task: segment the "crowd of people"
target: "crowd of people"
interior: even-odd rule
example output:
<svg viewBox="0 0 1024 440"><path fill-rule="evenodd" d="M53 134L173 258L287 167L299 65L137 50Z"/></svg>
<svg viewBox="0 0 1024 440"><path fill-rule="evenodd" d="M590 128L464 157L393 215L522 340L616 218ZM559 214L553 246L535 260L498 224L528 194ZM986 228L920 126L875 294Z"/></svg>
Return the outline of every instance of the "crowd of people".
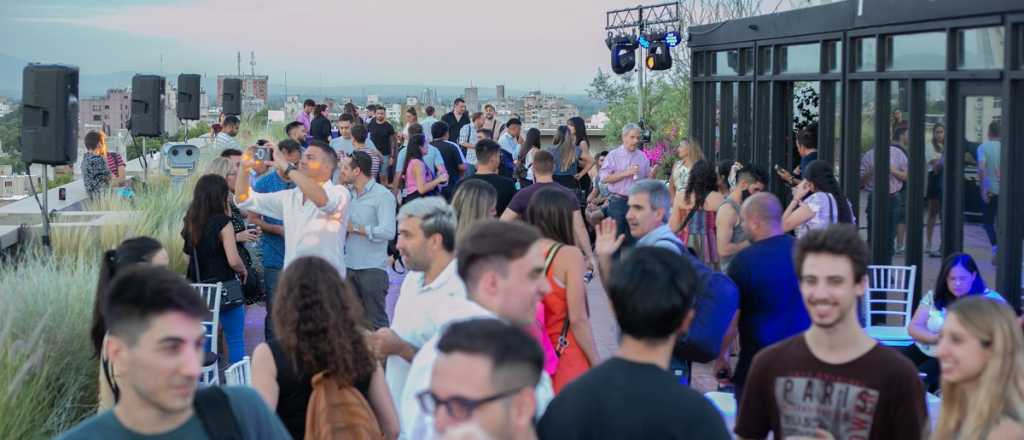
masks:
<svg viewBox="0 0 1024 440"><path fill-rule="evenodd" d="M104 255L90 335L99 364L99 413L62 438L222 438L302 438L469 439L738 438L1001 439L1024 437L1024 336L1012 310L986 285L968 254L948 256L938 283L923 299L908 330L917 343L900 351L876 342L863 330L857 313L867 285L868 250L830 164L805 155L797 173L777 173L795 183L788 206L765 190L770 175L752 164L708 161L696 137L682 140L668 182L651 179L654 167L642 151L640 126L624 126L620 145L607 152L593 152L582 119L568 119L550 146L542 145L537 129L524 130L516 117L499 125L492 107L471 115L460 98L448 114L406 112L403 127L392 127L383 108L370 108L366 119L350 104L331 127L324 107L309 100L278 141L262 141L248 149L225 146L198 179L181 229L184 249L170 249L148 237L131 238ZM621 335L617 350L608 359L599 354L586 291L593 276L605 290ZM694 362L710 362L721 384L733 388L738 410L733 427L686 379ZM253 376L249 387L196 387L204 366L236 363L249 355ZM200 324L210 312L188 283L221 283L220 319L224 347L209 347ZM244 339L246 306L260 300L267 306L264 339L248 352ZM405 268L393 314L387 312L390 270ZM184 275L168 271L168 251L189 256ZM925 391L942 394L941 414L928 414ZM710 356L694 356L692 345L714 346ZM800 145L817 145L810 131L797 136Z"/></svg>

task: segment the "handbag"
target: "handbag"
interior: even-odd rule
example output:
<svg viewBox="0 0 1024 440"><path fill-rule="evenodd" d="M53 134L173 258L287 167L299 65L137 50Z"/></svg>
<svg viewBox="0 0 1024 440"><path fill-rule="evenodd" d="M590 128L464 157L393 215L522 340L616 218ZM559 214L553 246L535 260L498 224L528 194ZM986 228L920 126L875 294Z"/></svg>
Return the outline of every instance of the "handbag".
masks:
<svg viewBox="0 0 1024 440"><path fill-rule="evenodd" d="M568 314L565 319L555 347L555 353L560 358L568 347L569 346L569 342L567 338L570 322ZM549 251L544 266L544 273L547 274L558 252L563 246L561 243L555 243Z"/></svg>
<svg viewBox="0 0 1024 440"><path fill-rule="evenodd" d="M193 251L191 256L194 264L196 279L199 283L205 283L211 281L215 284L219 282L222 286L221 295L221 310L229 310L234 308L243 304L245 300L245 296L241 282L236 275L234 279L226 281L210 280L203 280L200 274L197 249L193 245L192 249Z"/></svg>

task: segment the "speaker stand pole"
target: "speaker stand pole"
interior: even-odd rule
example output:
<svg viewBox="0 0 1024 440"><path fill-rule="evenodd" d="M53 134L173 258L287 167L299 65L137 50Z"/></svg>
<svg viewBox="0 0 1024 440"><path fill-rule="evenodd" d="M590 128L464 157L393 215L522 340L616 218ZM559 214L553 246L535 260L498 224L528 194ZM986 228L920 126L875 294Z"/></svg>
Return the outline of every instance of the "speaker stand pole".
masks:
<svg viewBox="0 0 1024 440"><path fill-rule="evenodd" d="M43 198L42 202L43 208L43 226L42 243L48 251L52 251L52 248L50 238L50 223L49 219L48 196L49 185L48 172L48 165L42 163L42 178Z"/></svg>
<svg viewBox="0 0 1024 440"><path fill-rule="evenodd" d="M142 178L144 183L148 183L148 160L146 157L146 137L143 137L142 150L141 155L142 153L143 174Z"/></svg>

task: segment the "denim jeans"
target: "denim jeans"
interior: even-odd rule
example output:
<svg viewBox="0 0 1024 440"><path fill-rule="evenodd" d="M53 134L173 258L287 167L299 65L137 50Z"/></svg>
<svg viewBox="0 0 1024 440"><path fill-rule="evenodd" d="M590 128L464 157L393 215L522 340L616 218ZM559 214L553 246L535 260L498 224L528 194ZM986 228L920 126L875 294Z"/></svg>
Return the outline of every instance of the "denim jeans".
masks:
<svg viewBox="0 0 1024 440"><path fill-rule="evenodd" d="M228 352L228 363L232 364L241 360L246 355L244 339L245 315L245 305L240 305L228 310L220 310L220 323L223 330L224 337ZM225 357L222 354L221 358Z"/></svg>
<svg viewBox="0 0 1024 440"><path fill-rule="evenodd" d="M997 246L997 233L995 227L996 223L999 199L999 195L992 194L988 203L982 202L983 215L982 218L983 227L992 246Z"/></svg>
<svg viewBox="0 0 1024 440"><path fill-rule="evenodd" d="M627 198L613 195L608 199L607 212L607 216L615 220L617 227L617 233L626 237L622 245L619 250L620 252L624 249L633 245L636 240L631 236L626 218L628 207ZM617 251L616 255L620 254Z"/></svg>
<svg viewBox="0 0 1024 440"><path fill-rule="evenodd" d="M272 311L274 295L281 269L275 268L264 268L264 286L266 294L266 298L265 303L266 307L265 326L265 340L267 341L274 340L272 320Z"/></svg>

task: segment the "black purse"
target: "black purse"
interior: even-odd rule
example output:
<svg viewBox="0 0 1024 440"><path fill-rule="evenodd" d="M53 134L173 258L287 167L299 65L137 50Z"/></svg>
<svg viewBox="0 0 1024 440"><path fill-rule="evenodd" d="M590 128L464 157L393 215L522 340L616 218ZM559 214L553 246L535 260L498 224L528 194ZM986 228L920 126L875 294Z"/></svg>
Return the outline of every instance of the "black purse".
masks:
<svg viewBox="0 0 1024 440"><path fill-rule="evenodd" d="M194 264L195 276L199 283L204 283L215 284L219 282L222 286L220 306L220 310L229 310L234 308L243 304L245 300L242 284L236 275L235 279L226 281L212 280L203 280L200 273L198 258L198 250L193 247L193 255L191 256Z"/></svg>

